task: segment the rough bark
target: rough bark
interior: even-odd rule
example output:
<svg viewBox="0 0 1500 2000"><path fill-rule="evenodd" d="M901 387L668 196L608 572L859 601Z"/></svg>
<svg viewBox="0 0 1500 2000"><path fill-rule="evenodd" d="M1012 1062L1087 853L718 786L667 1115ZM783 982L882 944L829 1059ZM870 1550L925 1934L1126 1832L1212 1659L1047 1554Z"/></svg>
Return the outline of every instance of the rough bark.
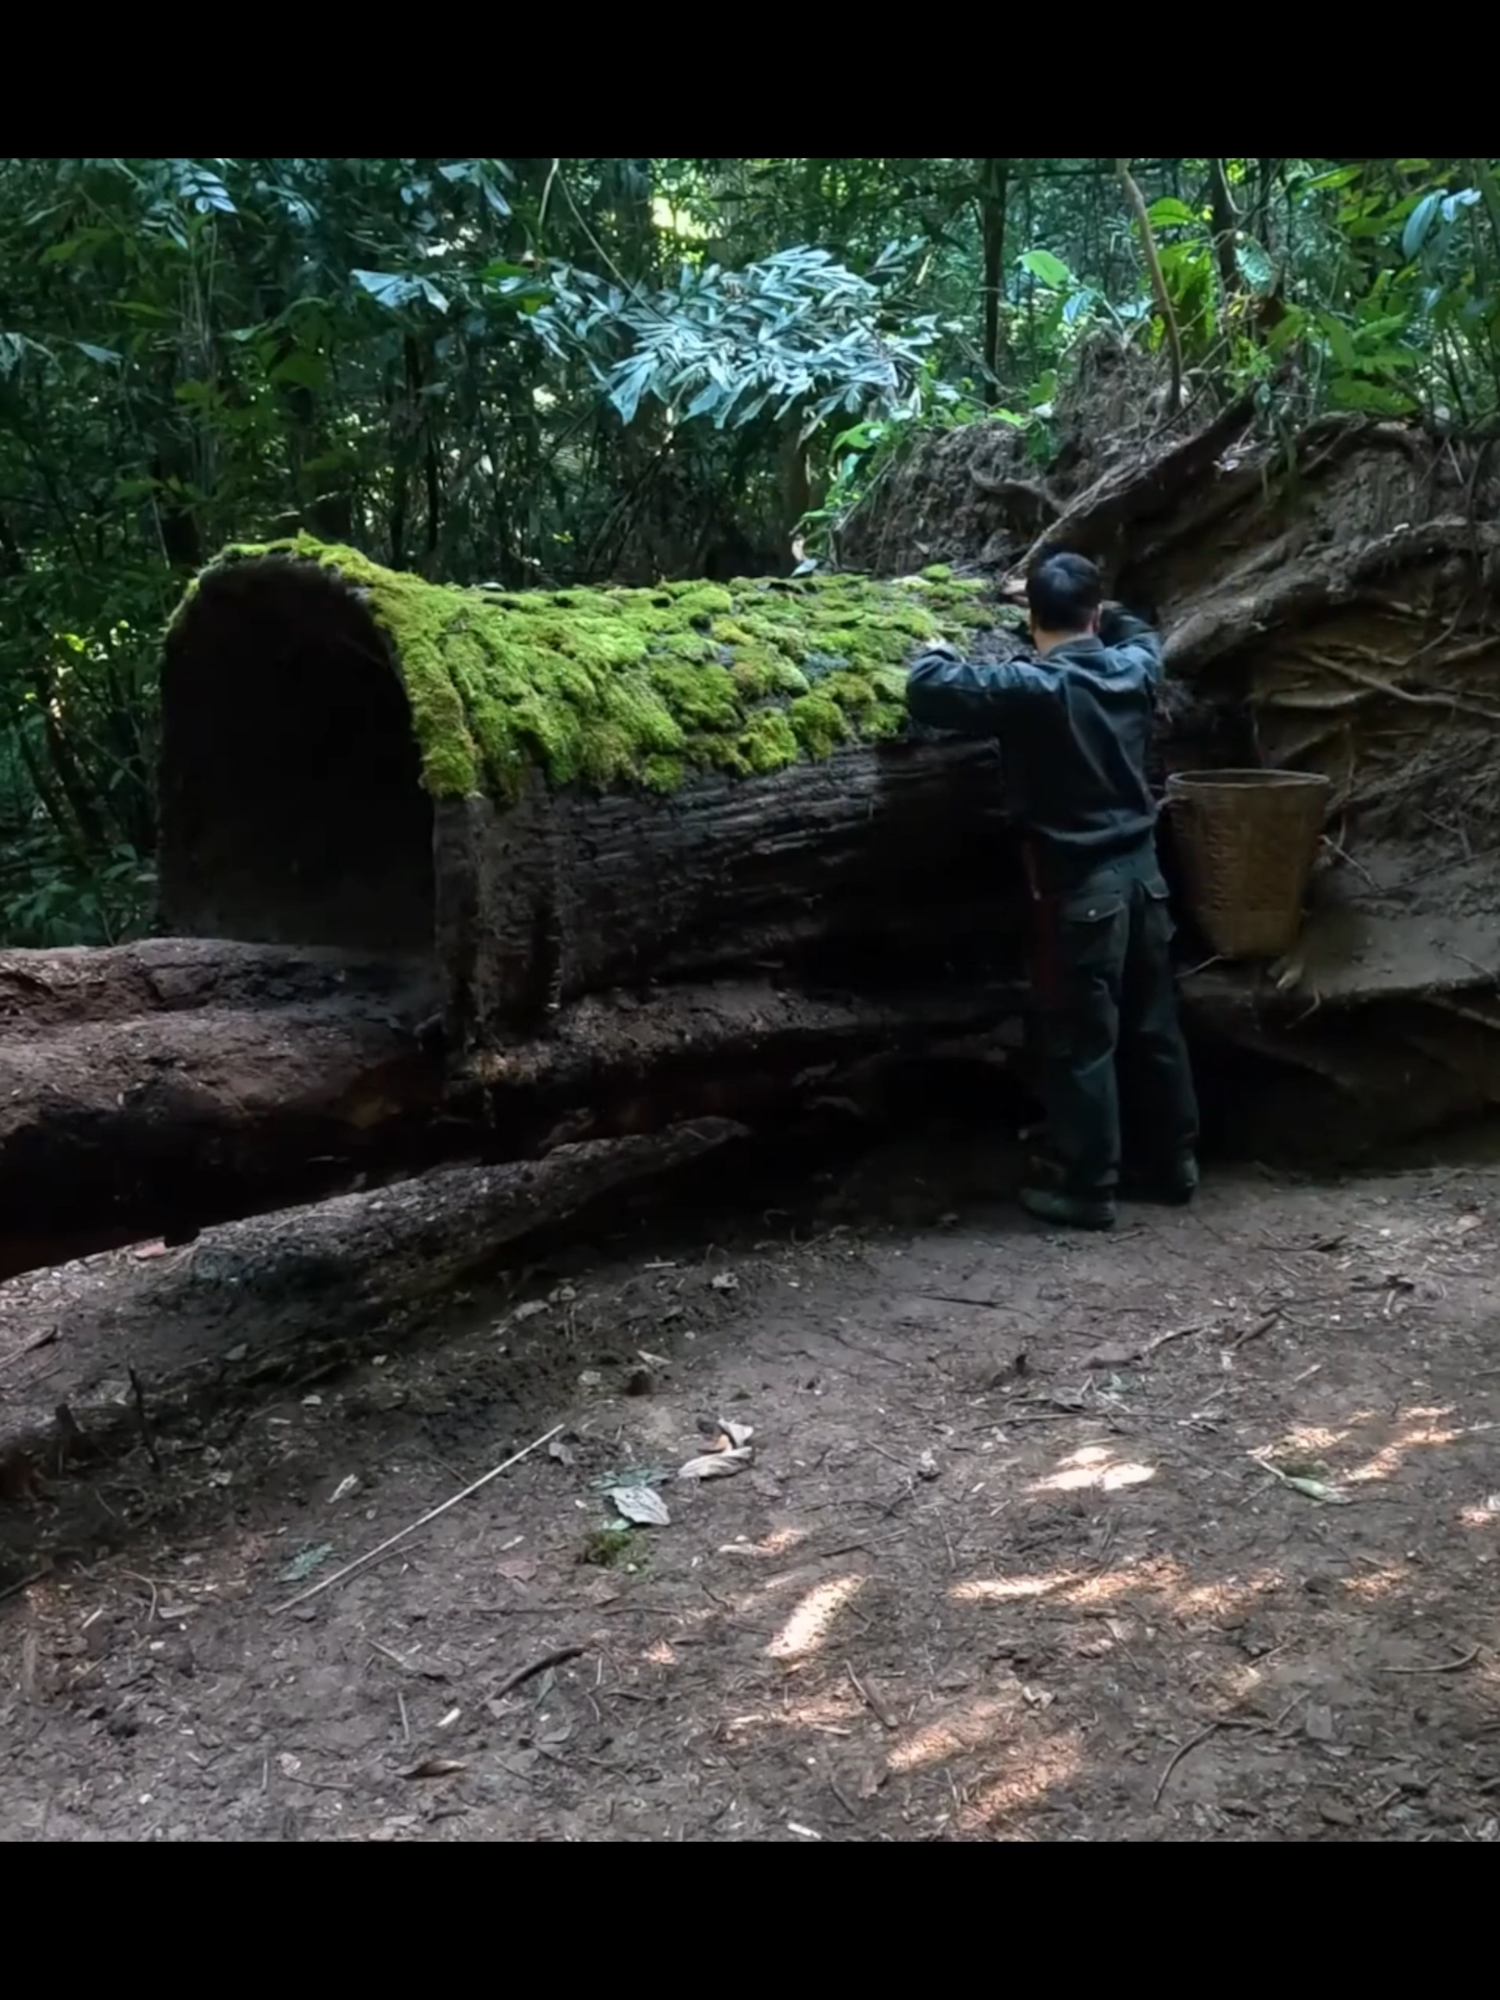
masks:
<svg viewBox="0 0 1500 2000"><path fill-rule="evenodd" d="M453 1311L456 1293L493 1277L563 1225L583 1232L602 1225L612 1201L669 1195L743 1133L728 1121L712 1120L657 1135L560 1149L543 1162L447 1169L375 1193L346 1195L305 1209L217 1228L188 1248L150 1259L119 1251L0 1285L0 1489L18 1498L70 1464L95 1466L142 1438L141 1407L148 1433L160 1440L196 1418L276 1385L302 1386Z"/></svg>
<svg viewBox="0 0 1500 2000"><path fill-rule="evenodd" d="M566 1140L647 1133L700 1113L775 1120L836 1086L839 1071L884 1049L896 1054L983 1030L1016 1005L1015 988L935 965L928 988L826 995L778 988L765 978L588 997L559 1012L545 1037L484 1053L470 1066L450 1065L430 1034L434 987L424 971L326 953L159 940L105 952L0 954L0 1276L159 1231L175 1242L208 1224L346 1188L358 1175L388 1175L468 1154L502 1160L534 1156Z"/></svg>
<svg viewBox="0 0 1500 2000"><path fill-rule="evenodd" d="M501 1045L518 1030L535 1032L560 1007L581 995L658 978L702 978L774 962L802 980L838 979L852 961L883 962L888 972L941 961L955 940L991 933L1000 947L1014 928L1014 843L996 817L999 778L992 749L949 743L854 749L765 778L697 782L673 800L550 792L538 779L521 805L505 810L479 798L438 808L436 835L439 955L452 972L455 1040L480 1047Z"/></svg>
<svg viewBox="0 0 1500 2000"><path fill-rule="evenodd" d="M329 1190L365 1170L452 1153L440 1116L445 1075L439 1054L419 1034L439 1003L434 981L420 965L222 944L156 940L110 950L0 953L0 1272L47 1259L65 1245L116 1240L154 1229L178 1229Z"/></svg>
<svg viewBox="0 0 1500 2000"><path fill-rule="evenodd" d="M432 952L446 987L455 1041L487 1045L536 1031L558 1005L617 984L723 973L774 958L807 978L825 976L844 952L915 962L992 911L999 850L985 817L995 801L993 752L906 733L900 665L925 638L958 637L1000 658L1020 644L1011 613L991 607L979 587L940 573L882 585L853 577L526 595L446 591L378 569L350 551L248 551L207 571L171 628L164 659L160 869L166 921L191 935Z"/></svg>

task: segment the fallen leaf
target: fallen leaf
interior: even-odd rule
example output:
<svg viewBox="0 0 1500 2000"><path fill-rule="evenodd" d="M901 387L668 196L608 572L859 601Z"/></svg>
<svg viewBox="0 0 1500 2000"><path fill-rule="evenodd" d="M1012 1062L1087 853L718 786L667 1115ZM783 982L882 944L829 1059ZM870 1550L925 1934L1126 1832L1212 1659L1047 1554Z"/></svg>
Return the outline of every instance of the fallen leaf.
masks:
<svg viewBox="0 0 1500 2000"><path fill-rule="evenodd" d="M695 1457L680 1467L676 1476L681 1481L703 1480L731 1476L741 1471L753 1461L753 1451L749 1446L735 1449L710 1453Z"/></svg>
<svg viewBox="0 0 1500 2000"><path fill-rule="evenodd" d="M331 1543L304 1549L279 1572L278 1580L290 1584L302 1582L334 1554L334 1547Z"/></svg>
<svg viewBox="0 0 1500 2000"><path fill-rule="evenodd" d="M725 1271L716 1274L711 1281L711 1288L721 1293L727 1293L739 1289L740 1280L734 1273Z"/></svg>
<svg viewBox="0 0 1500 2000"><path fill-rule="evenodd" d="M665 1504L654 1490L647 1486L611 1488L608 1497L622 1518L634 1524L670 1527L670 1514Z"/></svg>
<svg viewBox="0 0 1500 2000"><path fill-rule="evenodd" d="M573 1464L575 1455L571 1446L564 1439L558 1438L551 1441L548 1447L548 1455L550 1459L567 1467Z"/></svg>
<svg viewBox="0 0 1500 2000"><path fill-rule="evenodd" d="M1097 1349L1087 1360L1085 1365L1091 1370L1111 1370L1122 1367L1129 1367L1143 1359L1140 1345L1130 1346L1108 1346Z"/></svg>
<svg viewBox="0 0 1500 2000"><path fill-rule="evenodd" d="M496 1568L498 1574L505 1580L519 1584L529 1583L536 1577L540 1564L534 1559L523 1557L513 1557L497 1563Z"/></svg>
<svg viewBox="0 0 1500 2000"><path fill-rule="evenodd" d="M755 1435L753 1427L732 1420L718 1419L718 1428L723 1437L728 1440L728 1447L720 1448L738 1448L749 1444Z"/></svg>
<svg viewBox="0 0 1500 2000"><path fill-rule="evenodd" d="M440 1757L430 1757L401 1773L403 1778L409 1780L435 1779L457 1774L465 1770L466 1766L463 1762Z"/></svg>
<svg viewBox="0 0 1500 2000"><path fill-rule="evenodd" d="M940 1475L940 1469L933 1453L929 1450L923 1452L919 1458L916 1469L919 1478L925 1481L935 1481Z"/></svg>
<svg viewBox="0 0 1500 2000"><path fill-rule="evenodd" d="M548 1311L548 1302L541 1300L531 1300L518 1305L511 1314L511 1319L518 1324Z"/></svg>

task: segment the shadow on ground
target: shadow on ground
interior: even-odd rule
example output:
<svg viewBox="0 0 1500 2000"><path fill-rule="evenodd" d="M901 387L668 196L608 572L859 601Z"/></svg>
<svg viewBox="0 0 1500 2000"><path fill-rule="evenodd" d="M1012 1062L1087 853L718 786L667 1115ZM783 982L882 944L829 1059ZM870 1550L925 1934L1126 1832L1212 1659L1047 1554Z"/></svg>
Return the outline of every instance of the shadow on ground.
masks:
<svg viewBox="0 0 1500 2000"><path fill-rule="evenodd" d="M1500 1171L1480 1160L1313 1188L1246 1172L1213 1180L1193 1213L1131 1210L1114 1238L1058 1238L1021 1222L995 1198L996 1164L977 1147L909 1142L827 1182L810 1234L781 1214L665 1248L642 1240L539 1273L507 1300L454 1301L458 1331L181 1445L157 1480L143 1465L114 1478L57 1530L75 1557L132 1523L126 1546L99 1563L64 1562L0 1609L0 1677L9 1761L0 1832L9 1838L894 1839L1023 1838L1495 1839L1500 1831L1499 1380L1489 1279L1500 1243ZM558 1423L563 1435L348 1579L283 1607ZM753 1460L732 1476L687 1483L674 1475L722 1419L753 1427ZM671 1524L612 1535L610 1488L656 1488Z"/></svg>

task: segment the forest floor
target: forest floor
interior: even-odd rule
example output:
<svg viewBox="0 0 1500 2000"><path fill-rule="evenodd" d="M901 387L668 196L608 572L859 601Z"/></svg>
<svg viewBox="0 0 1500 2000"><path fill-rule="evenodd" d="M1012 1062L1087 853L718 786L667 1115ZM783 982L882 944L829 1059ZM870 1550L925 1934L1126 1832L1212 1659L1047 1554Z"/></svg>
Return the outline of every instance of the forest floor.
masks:
<svg viewBox="0 0 1500 2000"><path fill-rule="evenodd" d="M814 1218L775 1214L672 1244L658 1230L601 1262L551 1270L506 1301L455 1301L455 1330L176 1450L160 1478L130 1464L87 1491L87 1506L132 1530L113 1556L58 1568L0 1605L3 1839L1500 1839L1500 1367L1492 1277L1500 1251L1500 1170L1481 1157L1329 1185L1290 1184L1249 1167L1211 1178L1193 1211L1127 1210L1114 1237L1060 1238L1024 1221L996 1195L1007 1162L953 1139L892 1142L822 1187ZM289 1609L293 1600L558 1424L564 1432L365 1569ZM674 1476L720 1420L753 1427L753 1463L703 1483ZM609 1489L655 1483L671 1523L612 1535Z"/></svg>

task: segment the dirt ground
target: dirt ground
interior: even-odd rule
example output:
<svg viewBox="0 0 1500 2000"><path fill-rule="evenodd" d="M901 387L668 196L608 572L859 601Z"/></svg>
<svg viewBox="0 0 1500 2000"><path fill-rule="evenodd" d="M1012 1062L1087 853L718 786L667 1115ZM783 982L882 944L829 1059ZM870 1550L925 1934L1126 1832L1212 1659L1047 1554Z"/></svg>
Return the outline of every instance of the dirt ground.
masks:
<svg viewBox="0 0 1500 2000"><path fill-rule="evenodd" d="M995 1199L996 1163L971 1143L890 1145L821 1189L815 1221L769 1211L745 1235L628 1243L610 1264L551 1270L506 1301L458 1300L450 1334L171 1449L160 1475L134 1464L82 1497L116 1554L58 1567L0 1605L1 1836L10 1839L1495 1839L1500 1836L1500 1369L1491 1278L1500 1244L1500 1169L1477 1157L1334 1186L1292 1186L1251 1168L1211 1180L1194 1212L1130 1209L1114 1238L1058 1238ZM348 1579L285 1607L559 1424L563 1433ZM722 1421L752 1427L751 1463L701 1484L675 1477ZM655 1485L671 1523L612 1534L609 1488Z"/></svg>

